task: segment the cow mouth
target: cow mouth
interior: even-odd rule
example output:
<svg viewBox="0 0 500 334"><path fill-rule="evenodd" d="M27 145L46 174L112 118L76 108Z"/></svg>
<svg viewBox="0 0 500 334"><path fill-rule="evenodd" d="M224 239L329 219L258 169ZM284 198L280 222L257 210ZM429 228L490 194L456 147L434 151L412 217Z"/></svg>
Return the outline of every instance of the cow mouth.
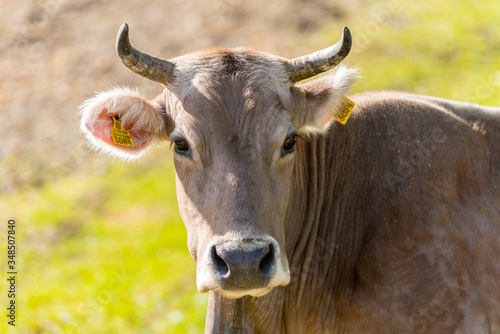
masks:
<svg viewBox="0 0 500 334"><path fill-rule="evenodd" d="M224 297L232 299L236 299L241 298L245 296L259 297L263 296L272 290L275 287L263 287L265 288L246 290L242 291L220 290L219 291Z"/></svg>
<svg viewBox="0 0 500 334"><path fill-rule="evenodd" d="M245 296L260 297L265 295L275 288L279 286L287 286L290 280L290 275L287 271L282 279L274 279L273 282L264 287L246 289L236 290L224 289L220 286L216 284L208 284L199 286L198 291L202 293L212 291L218 291L222 295L227 298L234 299L241 298Z"/></svg>

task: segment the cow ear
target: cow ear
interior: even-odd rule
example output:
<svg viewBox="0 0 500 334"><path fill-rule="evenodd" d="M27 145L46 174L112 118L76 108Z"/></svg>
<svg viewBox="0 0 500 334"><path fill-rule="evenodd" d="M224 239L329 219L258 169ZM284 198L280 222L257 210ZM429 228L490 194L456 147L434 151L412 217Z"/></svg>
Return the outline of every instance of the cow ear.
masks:
<svg viewBox="0 0 500 334"><path fill-rule="evenodd" d="M172 121L165 109L164 94L152 101L145 100L139 92L126 88L116 88L98 94L93 98L86 101L80 106L81 122L80 129L86 136L94 150L125 160L135 160L143 154L154 140L168 139L168 131L173 128ZM121 128L129 133L132 139L127 146L117 144L113 141L111 130L114 125ZM115 115L121 124L115 124L114 119Z"/></svg>
<svg viewBox="0 0 500 334"><path fill-rule="evenodd" d="M348 68L341 65L335 73L304 84L294 85L292 89L294 104L292 108L292 124L303 133L321 133L326 131L333 120L331 116L333 110L338 110L344 103L344 95L348 93L354 82L358 77L357 69Z"/></svg>

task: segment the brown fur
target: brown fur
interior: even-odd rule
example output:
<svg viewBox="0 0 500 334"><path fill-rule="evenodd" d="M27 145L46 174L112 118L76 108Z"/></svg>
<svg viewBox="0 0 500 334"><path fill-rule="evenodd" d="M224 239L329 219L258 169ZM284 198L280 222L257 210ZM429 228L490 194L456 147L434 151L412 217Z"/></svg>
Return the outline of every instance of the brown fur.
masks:
<svg viewBox="0 0 500 334"><path fill-rule="evenodd" d="M292 275L291 284L259 299L246 297L244 306L256 333L498 333L500 329L500 199L498 180L500 110L407 94L391 92L375 92L352 96L352 100L358 103L346 127L335 124L326 135L299 144L295 164L292 195L285 237ZM481 132L475 129L480 122Z"/></svg>
<svg viewBox="0 0 500 334"><path fill-rule="evenodd" d="M282 58L241 49L216 49L176 58L175 79L153 104L162 116L167 136L183 136L190 144L190 157L175 154L176 178L180 211L188 232L188 246L194 260L198 262L198 287L201 291L217 288L217 283L206 278L211 275L207 251L214 242L237 242L251 238L273 237L279 246L280 276L265 289L244 292L245 332L266 333L500 333L500 191L498 187L500 156L500 110L433 98L393 92L374 92L351 96L356 106L346 126L330 121L323 127L321 122L331 109L339 107L356 74L342 68L334 75L301 85L292 84ZM281 148L292 126L302 133L294 154L282 156ZM93 112L92 100L82 113ZM286 271L289 267L291 279L287 286Z"/></svg>

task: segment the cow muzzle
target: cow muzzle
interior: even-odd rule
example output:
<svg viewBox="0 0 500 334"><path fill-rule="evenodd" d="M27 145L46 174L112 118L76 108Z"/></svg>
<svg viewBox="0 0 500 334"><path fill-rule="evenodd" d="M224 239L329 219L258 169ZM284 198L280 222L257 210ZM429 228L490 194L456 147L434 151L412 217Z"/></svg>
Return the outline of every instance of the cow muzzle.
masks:
<svg viewBox="0 0 500 334"><path fill-rule="evenodd" d="M205 292L209 290L218 290L225 296L231 298L238 298L245 295L260 296L265 294L276 286L288 284L290 277L287 260L283 258L278 244L275 239L267 236L263 238L231 240L227 241L214 241L209 244L202 260L198 265L197 284L200 292Z"/></svg>

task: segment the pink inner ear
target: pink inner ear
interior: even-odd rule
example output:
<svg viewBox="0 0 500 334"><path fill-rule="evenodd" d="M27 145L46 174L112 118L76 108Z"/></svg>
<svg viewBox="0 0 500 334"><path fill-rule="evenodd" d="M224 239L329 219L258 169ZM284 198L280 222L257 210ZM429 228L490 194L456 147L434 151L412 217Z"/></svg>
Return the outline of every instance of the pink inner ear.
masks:
<svg viewBox="0 0 500 334"><path fill-rule="evenodd" d="M107 143L114 146L116 144L114 144L110 134L110 129L112 128L112 124L108 126L102 122L103 126L98 126L90 127L90 125L86 123L86 127L94 136Z"/></svg>
<svg viewBox="0 0 500 334"><path fill-rule="evenodd" d="M93 122L92 127L89 123L85 123L86 128L96 137L108 144L116 148L126 151L136 151L142 149L150 143L152 139L152 135L144 134L142 130L136 131L132 131L129 129L133 127L133 124L128 124L125 126L122 125L125 130L129 131L132 137L134 143L134 147L121 146L114 143L110 133L111 128L113 127L113 123L112 116L119 115L116 113L112 114L108 114L108 110L104 109Z"/></svg>
<svg viewBox="0 0 500 334"><path fill-rule="evenodd" d="M112 115L109 115L107 109L104 109L98 116L97 118L93 120L90 124L86 122L85 125L88 130L96 137L110 145L115 145L112 140L111 136L110 131L113 125Z"/></svg>

